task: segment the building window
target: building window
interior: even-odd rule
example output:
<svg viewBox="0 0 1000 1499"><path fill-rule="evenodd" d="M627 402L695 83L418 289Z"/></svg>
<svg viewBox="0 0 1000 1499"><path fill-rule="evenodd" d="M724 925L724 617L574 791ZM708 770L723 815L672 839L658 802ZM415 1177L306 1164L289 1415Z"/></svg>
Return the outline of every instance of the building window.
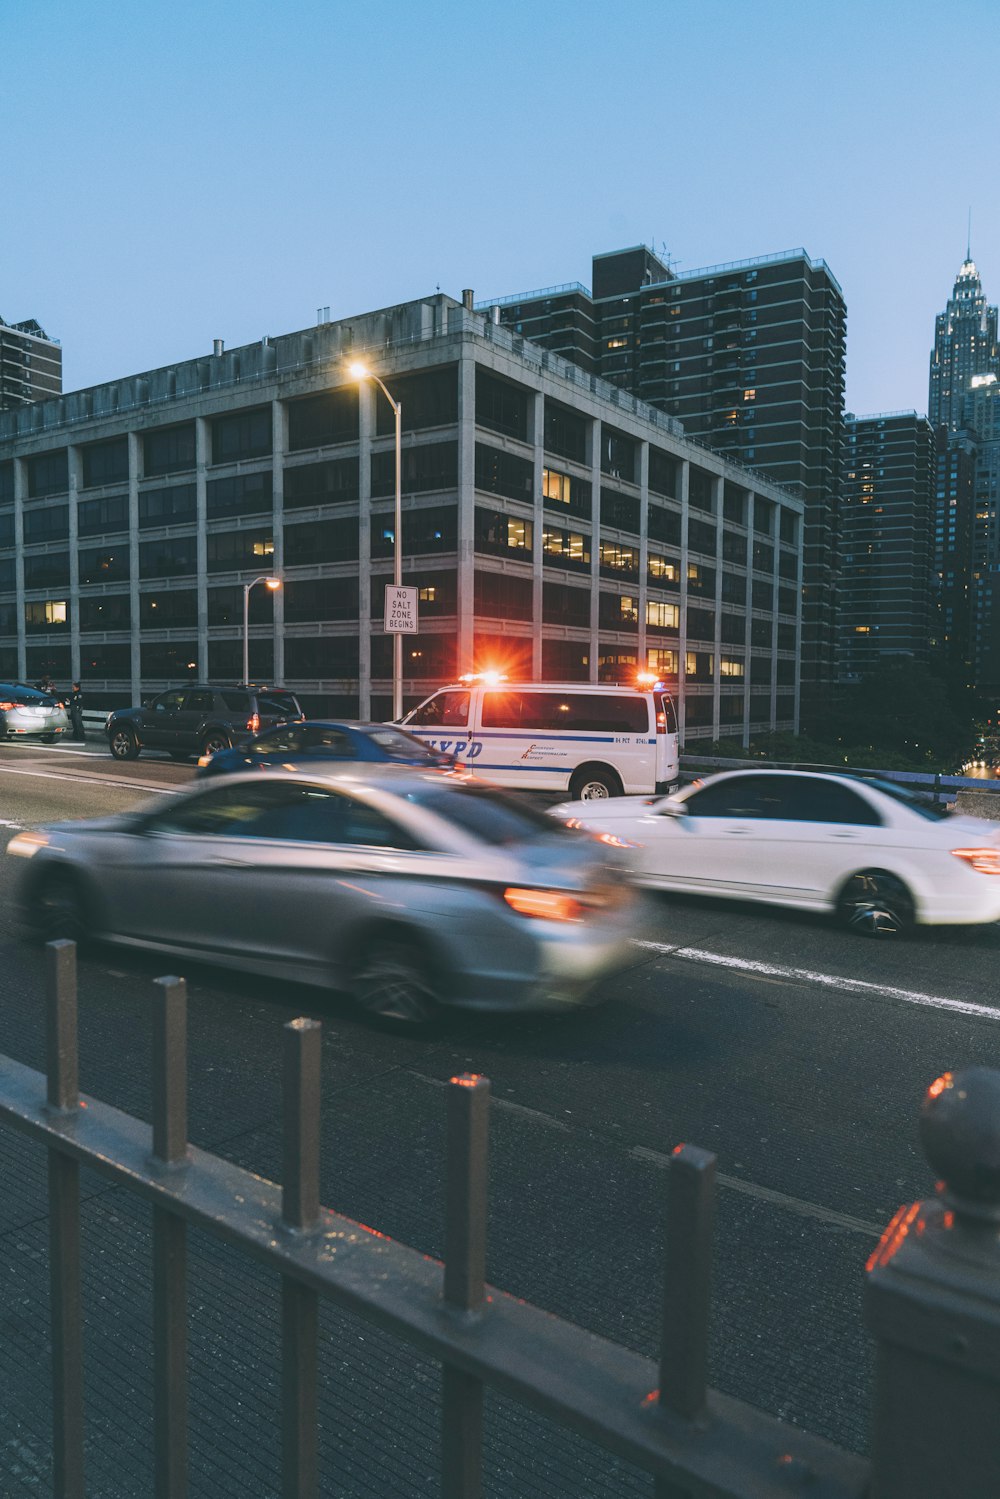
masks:
<svg viewBox="0 0 1000 1499"><path fill-rule="evenodd" d="M25 626L27 631L33 631L58 627L66 627L68 623L68 606L65 600L59 601L47 600L26 602L25 607Z"/></svg>
<svg viewBox="0 0 1000 1499"><path fill-rule="evenodd" d="M269 455L272 450L272 417L270 406L251 411L234 413L212 420L212 461L215 465Z"/></svg>
<svg viewBox="0 0 1000 1499"><path fill-rule="evenodd" d="M129 473L128 440L124 437L109 441L91 444L82 449L82 471L83 487L88 488L123 482L127 482Z"/></svg>
<svg viewBox="0 0 1000 1499"><path fill-rule="evenodd" d="M196 459L195 427L194 422L143 434L143 471L145 476L150 477L193 469Z"/></svg>
<svg viewBox="0 0 1000 1499"><path fill-rule="evenodd" d="M678 605L654 600L647 600L646 607L646 622L649 627L655 629L676 630L679 626L680 611Z"/></svg>

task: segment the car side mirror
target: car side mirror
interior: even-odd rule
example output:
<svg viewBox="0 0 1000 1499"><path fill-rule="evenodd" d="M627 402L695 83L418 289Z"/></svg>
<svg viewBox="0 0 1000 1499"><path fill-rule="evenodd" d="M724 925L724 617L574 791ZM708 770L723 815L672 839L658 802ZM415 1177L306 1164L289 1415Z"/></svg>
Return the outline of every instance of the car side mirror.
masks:
<svg viewBox="0 0 1000 1499"><path fill-rule="evenodd" d="M676 817L682 817L687 815L686 801L675 795L670 795L657 804L655 811L657 815Z"/></svg>

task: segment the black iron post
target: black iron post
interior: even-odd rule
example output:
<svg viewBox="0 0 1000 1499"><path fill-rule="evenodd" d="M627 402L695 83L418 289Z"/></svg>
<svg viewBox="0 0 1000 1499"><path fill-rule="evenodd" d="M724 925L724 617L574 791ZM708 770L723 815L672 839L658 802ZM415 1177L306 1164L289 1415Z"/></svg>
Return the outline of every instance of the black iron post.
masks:
<svg viewBox="0 0 1000 1499"><path fill-rule="evenodd" d="M1000 1070L972 1068L940 1077L930 1086L921 1111L920 1131L924 1152L939 1179L936 1197L898 1210L869 1262L866 1289L866 1319L878 1343L870 1499L912 1499L916 1494L967 1496L1000 1495L1000 1213Z"/></svg>

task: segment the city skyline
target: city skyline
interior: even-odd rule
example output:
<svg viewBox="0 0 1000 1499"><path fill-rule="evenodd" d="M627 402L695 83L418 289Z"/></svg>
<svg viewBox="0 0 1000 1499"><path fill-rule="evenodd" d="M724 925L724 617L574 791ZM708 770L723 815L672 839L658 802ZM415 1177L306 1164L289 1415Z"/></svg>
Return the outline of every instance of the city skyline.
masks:
<svg viewBox="0 0 1000 1499"><path fill-rule="evenodd" d="M1000 286L1000 220L968 141L993 137L996 109L987 92L967 90L961 57L942 44L955 32L974 38L981 70L998 51L987 3L960 0L943 20L931 4L839 7L836 15L777 2L750 18L733 3L626 4L612 33L597 3L513 6L471 18L450 0L427 12L390 3L375 22L340 4L304 3L276 12L262 3L138 8L126 30L91 0L42 8L5 0L8 72L0 116L10 166L4 192L20 230L6 247L0 314L11 322L33 317L63 345L66 390L194 357L220 337L231 347L310 326L322 305L334 319L441 290L457 297L470 285L479 299L589 276L590 254L646 242L682 272L799 248L829 264L848 304L847 408L857 413L925 408L932 326L964 257L971 205L971 249L991 301ZM32 109L42 79L50 109Z"/></svg>

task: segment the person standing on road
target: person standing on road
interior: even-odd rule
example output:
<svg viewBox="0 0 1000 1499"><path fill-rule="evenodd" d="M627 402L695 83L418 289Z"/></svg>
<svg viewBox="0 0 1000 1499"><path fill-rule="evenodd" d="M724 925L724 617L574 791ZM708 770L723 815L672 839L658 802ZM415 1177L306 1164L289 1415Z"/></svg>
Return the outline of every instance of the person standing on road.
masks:
<svg viewBox="0 0 1000 1499"><path fill-rule="evenodd" d="M68 703L71 720L73 739L80 742L85 742L86 737L82 713L82 690L79 682L74 681Z"/></svg>

